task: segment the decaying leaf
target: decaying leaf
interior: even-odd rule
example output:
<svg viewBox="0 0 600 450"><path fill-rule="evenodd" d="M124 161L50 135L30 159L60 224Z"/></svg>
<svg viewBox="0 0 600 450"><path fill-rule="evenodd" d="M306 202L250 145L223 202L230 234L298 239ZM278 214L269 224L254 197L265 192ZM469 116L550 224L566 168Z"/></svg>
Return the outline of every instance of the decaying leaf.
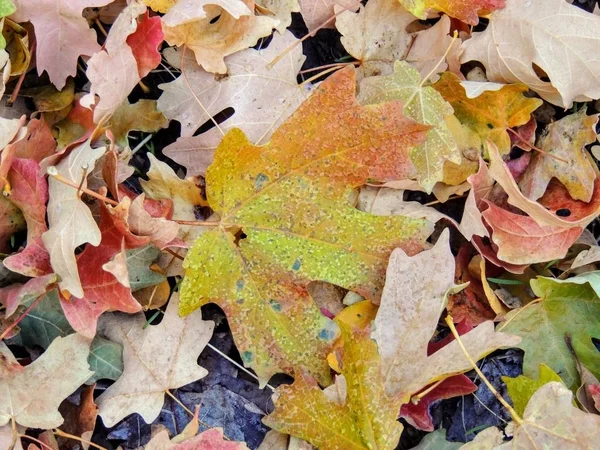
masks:
<svg viewBox="0 0 600 450"><path fill-rule="evenodd" d="M532 200L537 200L543 196L553 176L567 188L572 199L588 202L592 199L596 174L594 163L586 150L585 146L596 141L596 134L595 130L598 119L598 114L587 116L585 107L580 111L548 125L535 145L546 153L535 152L519 184L524 194Z"/></svg>
<svg viewBox="0 0 600 450"><path fill-rule="evenodd" d="M242 2L223 2L215 0L214 2L201 2L209 4L204 9L206 16L200 19L174 26L167 26L164 22L163 30L166 40L170 45L185 46L194 52L197 63L209 72L223 74L227 72L227 67L224 60L226 56L255 45L259 38L269 35L279 22L275 19L264 16L260 17L253 14L243 15L236 17L229 12L230 8L225 9L222 4L232 5ZM254 11L254 0L242 0L248 11Z"/></svg>
<svg viewBox="0 0 600 450"><path fill-rule="evenodd" d="M298 85L296 78L305 58L302 54L301 46L297 46L271 69L267 66L272 60L289 47L295 46L298 41L289 31L281 35L275 34L267 49L247 49L226 58L229 76L220 80L196 65L194 61L186 60L185 75L170 83L158 86L164 91L158 101L158 108L170 120L180 121L182 128L181 137L165 149L165 154L188 169L188 175L204 174L213 157L213 152L222 138L222 133L234 127L242 129L253 143L258 145L268 141L274 130L290 116L310 92L309 87ZM219 129L214 128L196 137L192 137L198 128L210 118L229 107L235 107L232 117L219 124ZM178 60L176 55L169 60Z"/></svg>
<svg viewBox="0 0 600 450"><path fill-rule="evenodd" d="M197 364L197 358L211 337L214 326L213 322L201 320L200 310L186 318L179 317L177 310L179 305L178 296L172 296L162 321L159 325L144 328L145 318L143 314L129 316L114 314L106 315L101 324L101 332L113 341L123 345L124 372L122 376L97 399L100 415L105 425L111 427L128 415L138 412L147 423L153 422L158 416L164 401L165 392L170 389L175 389L204 377L208 372Z"/></svg>
<svg viewBox="0 0 600 450"><path fill-rule="evenodd" d="M507 129L529 122L532 112L538 108L542 103L539 99L525 97L523 93L527 91L527 86L523 84L506 85L501 90L482 92L477 98L469 99L457 75L446 73L432 86L452 105L455 114L459 121L477 134L481 140L481 146L483 150L487 140L491 140L498 148L501 155L505 155L510 151L511 143Z"/></svg>
<svg viewBox="0 0 600 450"><path fill-rule="evenodd" d="M95 30L90 29L86 21L82 16L83 9L89 7L100 7L109 3L113 0L35 0L14 0L18 11L11 17L18 22L30 21L35 29L37 44L36 54L38 75L47 70L51 82L59 89L63 88L69 76L75 76L77 69L77 60L80 55L92 56L100 50Z"/></svg>
<svg viewBox="0 0 600 450"><path fill-rule="evenodd" d="M419 73L406 62L397 61L394 66L394 75L382 77L368 77L360 85L359 101L363 104L373 104L396 100L403 103L405 115L418 122L432 127L427 136L427 140L421 145L411 150L410 156L416 170L419 183L427 193L431 193L434 185L443 179L443 168L446 160L459 165L461 158L454 137L446 125L445 118L453 113L453 109L436 90L430 87L423 87Z"/></svg>
<svg viewBox="0 0 600 450"><path fill-rule="evenodd" d="M4 343L0 343L0 353L2 357L0 364L0 426L5 425L13 420L20 425L30 428L50 429L58 426L64 421L58 411L58 407L63 400L73 392L93 374L90 370L87 362L89 351L90 341L78 334L74 334L63 338L56 338L42 356L26 367L21 366Z"/></svg>
<svg viewBox="0 0 600 450"><path fill-rule="evenodd" d="M324 450L368 449L373 448L394 449L402 431L402 426L397 420L400 402L398 397L388 397L384 391L384 382L381 372L381 363L376 344L369 336L370 328L352 331L344 325L340 325L343 331L342 375L338 376L336 384L338 394L332 399L320 389L314 379L302 372L297 373L293 384L278 388L274 398L275 410L262 420L266 425L276 430L297 436Z"/></svg>
<svg viewBox="0 0 600 450"><path fill-rule="evenodd" d="M362 185L368 178L381 179L401 178L413 170L408 155L410 148L421 143L427 128L402 116L402 105L396 102L360 107L354 97L354 71L346 68L330 77L276 132L268 145L261 147L253 146L240 130L232 130L224 138L207 173L207 194L210 205L221 218L219 226L202 234L186 258L186 276L182 285L181 313L187 313L208 302L216 302L225 310L244 363L255 370L263 382L278 371L290 373L302 365L322 382L330 377L324 356L338 334L331 322L321 315L306 293L305 286L311 281L325 281L357 292L375 301L379 298L387 259L392 249L399 246L412 254L421 249L423 238L430 233L431 225L427 221L400 217L375 217L357 211L348 202L348 189ZM236 242L235 234L243 230L245 238Z"/></svg>
<svg viewBox="0 0 600 450"><path fill-rule="evenodd" d="M444 306L444 294L454 286L454 259L449 247L449 232L445 230L433 248L411 257L400 249L395 250L391 257L380 307L374 322L373 338L379 343L386 393L401 396L404 404L414 394L430 383L470 370L471 366L455 341L427 357L427 346L436 328ZM461 337L470 355L478 359L499 348L515 346L520 340L517 336L494 332L492 321L486 321Z"/></svg>
<svg viewBox="0 0 600 450"><path fill-rule="evenodd" d="M464 22L471 25L475 25L479 22L478 13L483 12L488 12L503 8L505 5L505 0L406 0L399 0L410 12L421 19L426 19L428 10L434 10L443 12Z"/></svg>
<svg viewBox="0 0 600 450"><path fill-rule="evenodd" d="M539 302L533 302L520 309L510 312L506 317L505 322L500 325L499 330L520 336L522 340L518 346L525 351L523 374L530 377L537 377L539 365L544 363L560 376L568 387L574 388L578 380L577 368L574 357L566 341L568 338L580 361L596 376L600 376L600 362L597 356L598 352L591 339L600 336L600 331L596 321L588 320L600 313L600 301L593 287L598 285L594 278L578 277L562 280L539 277L531 282L532 291L540 298Z"/></svg>
<svg viewBox="0 0 600 450"><path fill-rule="evenodd" d="M100 244L101 234L88 206L82 201L76 189L51 177L49 177L49 200L47 209L49 228L42 236L43 243L49 254L53 270L62 278L59 284L63 291L67 291L72 295L79 298L83 296L83 290L80 280L74 250L82 244L89 243L96 246ZM72 149L70 154L55 167L55 172L78 186L82 182L83 187L87 186L87 176L93 169L96 162L106 151L105 147L93 148L89 140Z"/></svg>

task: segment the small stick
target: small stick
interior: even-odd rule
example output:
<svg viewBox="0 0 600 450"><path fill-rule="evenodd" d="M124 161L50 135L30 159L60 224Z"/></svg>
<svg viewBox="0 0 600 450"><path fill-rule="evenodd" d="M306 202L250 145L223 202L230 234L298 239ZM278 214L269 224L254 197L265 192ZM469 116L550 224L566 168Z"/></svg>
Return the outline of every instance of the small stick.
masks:
<svg viewBox="0 0 600 450"><path fill-rule="evenodd" d="M183 220L172 220L175 222L182 225L201 226L219 226L221 222L219 221L203 221Z"/></svg>
<svg viewBox="0 0 600 450"><path fill-rule="evenodd" d="M185 258L180 255L171 249L167 248L166 247L164 251L183 261Z"/></svg>
<svg viewBox="0 0 600 450"><path fill-rule="evenodd" d="M507 128L507 131L511 133L515 136L522 142L526 144L529 148L549 157L560 161L568 164L570 162L566 160L543 150L533 145L528 142L521 136L515 131L510 128Z"/></svg>
<svg viewBox="0 0 600 450"><path fill-rule="evenodd" d="M17 435L18 437L27 439L32 441L42 446L42 448L50 450L54 450L49 446L41 441L28 435L24 434L17 433Z"/></svg>
<svg viewBox="0 0 600 450"><path fill-rule="evenodd" d="M17 99L20 90L24 81L26 75L29 70L29 67L27 67L20 76L14 89L11 96L7 102L7 106L12 105ZM36 48L36 40L33 40L31 48L30 57L33 58Z"/></svg>
<svg viewBox="0 0 600 450"><path fill-rule="evenodd" d="M36 300L16 319L0 336L0 342L9 334L11 330L19 324L29 313L44 297L44 295L48 292L48 288L46 291L36 298Z"/></svg>
<svg viewBox="0 0 600 450"><path fill-rule="evenodd" d="M466 349L454 325L452 316L448 315L445 320L462 351L474 370L491 391L496 398L505 408L509 413L514 421L519 425L523 424L523 420L506 400L502 397L491 383L485 376Z"/></svg>
<svg viewBox="0 0 600 450"><path fill-rule="evenodd" d="M55 179L60 182L70 186L78 190L78 192L82 192L108 204L115 206L119 204L118 202L101 195L87 188L82 187L63 176L59 174L54 166L52 166L47 168L47 173Z"/></svg>
<svg viewBox="0 0 600 450"><path fill-rule="evenodd" d="M95 448L99 450L107 450L106 448L94 443L90 441L74 435L65 432L59 429L55 429L51 431L56 435L66 438L79 441Z"/></svg>

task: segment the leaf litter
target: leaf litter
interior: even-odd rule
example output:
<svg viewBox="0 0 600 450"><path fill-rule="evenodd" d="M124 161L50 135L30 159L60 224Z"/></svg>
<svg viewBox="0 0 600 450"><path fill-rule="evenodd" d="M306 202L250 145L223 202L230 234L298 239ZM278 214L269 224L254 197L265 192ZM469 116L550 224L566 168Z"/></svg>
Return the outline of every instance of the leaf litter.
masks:
<svg viewBox="0 0 600 450"><path fill-rule="evenodd" d="M600 37L600 19L589 2L497 0L369 0L365 2L318 0L77 0L0 0L0 131L0 342L0 449L224 449L595 448L600 398L598 226L600 181L594 151L600 89L594 44Z"/></svg>

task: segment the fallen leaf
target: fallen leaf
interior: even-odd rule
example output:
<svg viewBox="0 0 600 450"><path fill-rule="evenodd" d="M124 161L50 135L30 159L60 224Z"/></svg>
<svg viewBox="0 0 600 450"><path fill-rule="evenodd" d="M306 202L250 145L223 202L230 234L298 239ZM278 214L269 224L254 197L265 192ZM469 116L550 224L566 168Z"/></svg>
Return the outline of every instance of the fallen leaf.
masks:
<svg viewBox="0 0 600 450"><path fill-rule="evenodd" d="M36 361L25 367L21 366L4 343L0 343L0 353L2 357L2 362L0 366L0 427L12 421L28 428L36 428L47 429L58 427L64 420L58 411L59 404L73 392L94 373L90 371L87 361L90 341L79 335L75 334L62 338L55 339L45 352ZM43 388L43 394L38 391Z"/></svg>
<svg viewBox="0 0 600 450"><path fill-rule="evenodd" d="M107 206L100 204L100 219L101 241L99 246L87 246L77 259L77 265L83 293L81 297L65 298L64 293L61 297L61 303L67 319L74 330L91 339L95 336L98 318L106 311L121 311L132 314L141 310L141 306L132 295L128 280L127 268L124 260L119 263L118 272L106 270L111 267L107 265L125 248L131 248L147 244L147 241L126 233L118 226L118 222L110 213Z"/></svg>
<svg viewBox="0 0 600 450"><path fill-rule="evenodd" d="M489 174L503 189L508 195L508 203L518 208L527 214L541 226L552 226L560 228L584 227L597 217L600 207L600 180L596 180L594 184L594 193L589 203L573 200L564 186L551 181L545 194L538 202L527 198L520 190L515 180L506 164L502 159L497 148L493 143L489 143L488 152L490 157ZM558 216L557 211L564 208L569 208L570 216L564 217Z"/></svg>
<svg viewBox="0 0 600 450"><path fill-rule="evenodd" d="M146 5L153 10L161 13L165 13L175 4L177 0L142 0Z"/></svg>
<svg viewBox="0 0 600 450"><path fill-rule="evenodd" d="M477 386L467 377L462 375L453 376L445 379L430 391L423 397L418 399L415 402L411 401L401 406L400 417L406 420L409 424L418 429L431 432L435 430L429 410L433 403L446 399L473 393L477 390Z"/></svg>
<svg viewBox="0 0 600 450"><path fill-rule="evenodd" d="M310 92L308 88L298 85L296 77L305 59L301 46L295 45L298 41L289 31L280 36L276 34L267 48L259 50L247 49L225 58L229 71L229 76L219 80L190 61L186 63L186 76L181 76L174 82L158 85L164 91L158 101L158 109L170 120L180 121L182 129L181 137L165 149L164 154L186 167L189 175L204 174L213 157L213 152L222 138L222 133L234 127L242 129L253 143L260 144L268 141L273 131L291 115ZM215 115L229 107L235 107L235 112L232 117L219 124L220 129L214 128L196 137L191 137L199 127ZM270 70L267 66L270 61L287 48L294 46L292 50Z"/></svg>
<svg viewBox="0 0 600 450"><path fill-rule="evenodd" d="M458 442L448 442L446 439L446 430L443 428L439 428L433 432L426 435L417 446L412 449L415 450L457 450L461 447L462 443Z"/></svg>
<svg viewBox="0 0 600 450"><path fill-rule="evenodd" d="M305 286L311 281L325 281L357 292L375 301L379 298L388 256L393 248L400 246L412 254L421 249L423 240L432 230L429 221L399 217L375 217L357 211L347 200L348 189L364 184L369 179L400 178L413 171L408 156L409 146L421 144L426 127L402 117L402 105L396 102L361 107L354 98L354 70L345 68L329 78L319 88L273 136L269 144L259 147L252 145L240 130L232 130L225 136L207 173L207 194L210 206L222 217L219 226L203 233L185 259L186 275L182 285L181 313L187 313L209 302L216 302L225 310L244 363L254 369L263 383L273 374L281 371L289 373L301 365L322 381L330 378L325 357L337 334L334 325L322 316L306 293ZM234 233L241 229L246 237L236 243Z"/></svg>
<svg viewBox="0 0 600 450"><path fill-rule="evenodd" d="M191 438L181 441L175 442L169 438L169 434L166 429L156 434L148 444L147 443L143 450L235 450L249 450L244 442L233 442L229 440L224 440L223 430L220 428L211 428Z"/></svg>
<svg viewBox="0 0 600 450"><path fill-rule="evenodd" d="M584 277L578 277L562 280L539 277L530 283L533 291L540 301L530 303L524 307L508 313L504 322L499 326L500 330L520 336L522 340L518 346L525 351L523 374L529 377L537 377L539 364L545 364L560 376L568 387L574 388L578 381L578 375L574 357L565 340L569 334L572 346L580 361L596 376L600 375L600 363L597 356L598 352L591 339L598 336L598 326L588 318L600 313L600 301L592 286L598 284Z"/></svg>
<svg viewBox="0 0 600 450"><path fill-rule="evenodd" d="M75 0L66 2L62 0L14 0L17 7L16 13L11 16L14 21L21 22L30 21L34 26L37 44L36 57L38 75L45 71L48 73L50 80L59 90L63 88L69 75L75 77L77 70L77 60L81 55L92 56L100 50L95 30L90 29L87 22L82 16L83 9L90 7L100 7L109 3L113 0Z"/></svg>
<svg viewBox="0 0 600 450"><path fill-rule="evenodd" d="M59 286L74 296L80 298L84 295L80 280L74 250L82 244L89 243L95 246L100 245L101 233L87 205L81 200L76 189L51 177L48 181L49 187L49 200L47 209L49 228L42 236L42 240L50 256L52 268L61 278ZM93 148L89 140L71 150L70 154L58 164L52 172L62 176L73 183L83 187L87 185L86 175L93 169L96 162L106 151L106 147Z"/></svg>
<svg viewBox="0 0 600 450"><path fill-rule="evenodd" d="M97 408L93 397L95 385L91 385L84 388L81 393L78 405L70 402L63 402L59 410L65 419L64 424L61 429L62 431L89 441L92 436L95 426L97 414ZM58 436L60 448L68 450L80 447L71 439L62 438Z"/></svg>
<svg viewBox="0 0 600 450"><path fill-rule="evenodd" d="M138 0L134 0L123 11L112 26L106 39L103 50L96 53L88 60L86 75L91 84L90 93L83 98L89 98L90 103L95 103L93 115L94 122L99 123L117 110L122 103L126 101L128 96L141 78L138 72L138 64L131 48L125 40L136 31L138 25L137 17L146 12L146 7ZM98 101L92 102L95 96L99 97Z"/></svg>
<svg viewBox="0 0 600 450"><path fill-rule="evenodd" d="M237 18L230 14L228 10L217 4L218 5L210 5L205 8L206 16L199 20L174 26L168 26L163 22L163 30L165 39L170 45L185 46L194 52L197 62L208 72L223 74L227 73L227 67L224 60L226 56L255 45L260 38L269 35L273 29L278 25L278 21L269 17L261 17L253 15L244 15ZM243 2L250 11L254 11L254 0L239 0ZM226 2L231 5L235 3Z"/></svg>
<svg viewBox="0 0 600 450"><path fill-rule="evenodd" d="M298 0L300 7L300 12L309 32L313 31L317 28L322 26L322 28L334 28L335 24L335 14L334 7L337 5L347 8L352 11L358 9L358 5L356 1L352 0Z"/></svg>
<svg viewBox="0 0 600 450"><path fill-rule="evenodd" d="M276 28L279 33L284 34L286 30L292 23L292 13L296 12L300 12L300 6L297 0L257 0L257 6L267 10L272 13L275 19L279 20L279 24Z"/></svg>
<svg viewBox="0 0 600 450"><path fill-rule="evenodd" d="M152 217L150 213L144 208L145 194L141 194L132 201L128 209L128 224L132 232L140 236L147 236L154 245L161 249L165 248L177 238L179 231L179 226L175 221L168 220L163 217ZM121 202L126 203L125 199Z"/></svg>
<svg viewBox="0 0 600 450"><path fill-rule="evenodd" d="M248 7L253 5L248 5L242 0L192 0L185 2L177 1L162 18L162 22L169 27L173 27L204 19L206 18L212 8L219 8L237 20L242 16L248 16L253 15L253 11Z"/></svg>
<svg viewBox="0 0 600 450"><path fill-rule="evenodd" d="M399 71L398 67L394 68L395 61L406 59L407 54L415 40L414 35L406 31L406 27L416 20L414 16L403 8L397 0L372 0L363 7L359 2L355 2L360 8L357 13L344 9L342 2L335 6L335 12L340 14L336 17L335 25L338 31L342 34L341 41L346 51L360 62L360 66L366 77L377 75L388 75Z"/></svg>
<svg viewBox="0 0 600 450"><path fill-rule="evenodd" d="M449 231L445 230L434 247L411 257L400 249L394 251L390 259L380 307L374 322L373 338L377 341L381 355L385 389L388 395L400 395L405 403L425 386L448 377L470 370L471 366L456 342L452 342L428 357L427 346L436 328L444 306L444 294L454 286L454 258L449 247ZM486 321L461 337L469 354L477 360L499 348L513 346L520 341L518 337L495 332L492 321Z"/></svg>
<svg viewBox="0 0 600 450"><path fill-rule="evenodd" d="M169 303L165 314L160 324L156 326L143 327L146 320L142 313L130 316L111 314L102 319L101 332L111 340L123 345L124 372L122 376L96 399L104 425L110 428L130 414L137 413L148 423L153 422L158 416L164 401L165 394L168 390L177 388L207 376L207 370L197 365L197 358L212 336L214 322L201 320L202 314L198 311L184 319L177 314L179 303L175 294Z"/></svg>
<svg viewBox="0 0 600 450"><path fill-rule="evenodd" d="M129 132L134 130L149 133L153 133L168 126L168 122L164 115L157 109L157 104L156 100L148 100L142 99L131 105L127 100L112 114L107 126L114 135L115 143L124 147L128 145L128 136Z"/></svg>
<svg viewBox="0 0 600 450"><path fill-rule="evenodd" d="M151 244L146 246L133 249L127 251L127 265L130 285L132 292L151 286L159 284L167 279L164 275L151 269L152 263L157 259L160 254L160 250Z"/></svg>
<svg viewBox="0 0 600 450"><path fill-rule="evenodd" d="M515 411L521 416L524 414L527 405L536 391L544 385L550 382L555 382L562 383L560 376L547 366L540 363L539 370L539 377L535 379L522 375L514 378L503 376L502 379L506 386Z"/></svg>
<svg viewBox="0 0 600 450"><path fill-rule="evenodd" d="M461 0L400 0L400 3L416 16L421 19L427 19L427 13L431 10L441 11L466 23L472 25L477 25L479 21L478 13L483 12L488 12L504 8L505 4L505 0L471 0L467 1Z"/></svg>
<svg viewBox="0 0 600 450"><path fill-rule="evenodd" d="M510 442L503 443L502 434L498 429L494 428L496 434L488 433L478 435L475 440L461 448L461 450L477 450L482 449L505 450L516 448L527 450L535 450L541 448L594 448L598 438L598 428L600 424L600 419L598 415L586 413L573 406L573 393L559 382L550 382L541 387L531 398L525 410L521 423L516 425L513 438Z"/></svg>
<svg viewBox="0 0 600 450"><path fill-rule="evenodd" d="M381 372L381 363L376 344L369 336L370 328L352 331L340 324L344 341L342 361L342 376L337 377L336 386L340 384L343 376L346 394L333 400L319 388L315 380L302 372L297 372L293 385L283 385L277 389L274 398L275 410L263 419L263 423L278 431L299 437L324 450L339 450L376 448L387 449L396 448L403 427L397 420L399 407L401 403L398 397L388 397L384 391L384 382Z"/></svg>
<svg viewBox="0 0 600 450"><path fill-rule="evenodd" d="M550 225L539 225L533 218L517 214L501 208L485 200L488 208L481 214L492 231L491 239L497 246L497 257L503 261L517 265L544 262L564 258L568 250L581 234L583 229L579 227L563 228Z"/></svg>
<svg viewBox="0 0 600 450"><path fill-rule="evenodd" d="M517 0L507 0L505 8L491 15L489 24L483 32L477 32L468 40L463 43L464 52L460 62L478 60L486 67L486 75L490 81L512 83L523 83L536 92L544 99L561 107L570 108L573 101L584 101L600 97L600 86L598 79L599 64L593 57L600 31L600 17L586 12L561 0L551 0L541 3L535 2L530 4ZM534 66L538 66L551 81L546 81L535 71Z"/></svg>
<svg viewBox="0 0 600 450"><path fill-rule="evenodd" d="M567 189L572 199L590 202L594 191L594 182L596 178L596 170L585 146L596 141L596 134L595 130L598 119L598 114L587 116L585 107L579 111L548 125L535 145L546 153L536 152L532 156L532 160L519 183L522 192L530 199L537 200L543 196L552 178L559 180Z"/></svg>
<svg viewBox="0 0 600 450"><path fill-rule="evenodd" d="M143 78L159 65L161 60L161 56L159 49L163 41L164 37L162 30L161 20L158 16L150 17L148 10L139 22L135 31L126 37L126 43L131 49L134 57L137 63L139 78Z"/></svg>
<svg viewBox="0 0 600 450"><path fill-rule="evenodd" d="M432 86L453 106L455 115L461 123L479 135L482 149L484 149L486 141L491 140L498 148L501 155L507 155L512 145L507 129L528 123L532 112L542 104L541 100L533 98L527 98L524 94L528 87L522 84L508 85L497 91L486 91L472 99L468 98L459 78L455 75L450 73L443 73L439 81Z"/></svg>
<svg viewBox="0 0 600 450"><path fill-rule="evenodd" d="M16 233L26 228L26 223L21 211L18 207L5 197L1 195L0 200L0 252L8 252L10 247L9 248L10 237Z"/></svg>
<svg viewBox="0 0 600 450"><path fill-rule="evenodd" d="M436 90L430 87L423 87L419 73L406 62L397 61L394 66L394 75L382 77L370 77L363 80L360 85L359 101L363 104L374 104L386 101L399 101L403 103L405 115L418 122L432 127L427 134L427 140L421 145L411 150L410 156L416 170L419 183L427 193L431 193L435 184L443 179L443 167L446 160L457 164L461 162L460 153L452 134L446 125L445 118L453 114L453 109Z"/></svg>
<svg viewBox="0 0 600 450"><path fill-rule="evenodd" d="M482 211L486 206L483 201L487 196L491 190L494 184L494 180L488 175L488 168L484 161L480 159L478 174L472 175L467 179L472 188L467 197L462 218L460 224L460 231L467 240L471 240L474 235L484 237L489 237L489 232L482 219Z"/></svg>

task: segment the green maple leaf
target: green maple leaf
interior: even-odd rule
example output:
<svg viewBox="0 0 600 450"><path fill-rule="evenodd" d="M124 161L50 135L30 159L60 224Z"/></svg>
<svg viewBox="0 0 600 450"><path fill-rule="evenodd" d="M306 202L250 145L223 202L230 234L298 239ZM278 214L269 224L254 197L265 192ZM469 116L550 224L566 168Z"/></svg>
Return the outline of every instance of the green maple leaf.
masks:
<svg viewBox="0 0 600 450"><path fill-rule="evenodd" d="M388 258L393 248L400 247L412 254L421 250L423 242L432 230L432 224L425 220L400 217L377 217L358 211L349 201L352 190L370 179L402 179L415 175L409 151L422 143L429 128L405 118L399 101L360 107L354 96L355 79L353 70L343 70L328 79L274 134L269 144L261 147L252 145L240 130L231 130L223 139L207 172L207 194L209 205L222 218L217 227L204 233L198 238L185 261L186 276L182 285L180 312L185 314L209 302L218 303L225 312L244 363L255 370L264 384L271 375L280 372L292 373L301 366L320 381L327 384L330 376L325 357L338 335L337 327L322 315L306 291L306 285L313 280L325 281L354 291L376 301L381 293Z"/></svg>

